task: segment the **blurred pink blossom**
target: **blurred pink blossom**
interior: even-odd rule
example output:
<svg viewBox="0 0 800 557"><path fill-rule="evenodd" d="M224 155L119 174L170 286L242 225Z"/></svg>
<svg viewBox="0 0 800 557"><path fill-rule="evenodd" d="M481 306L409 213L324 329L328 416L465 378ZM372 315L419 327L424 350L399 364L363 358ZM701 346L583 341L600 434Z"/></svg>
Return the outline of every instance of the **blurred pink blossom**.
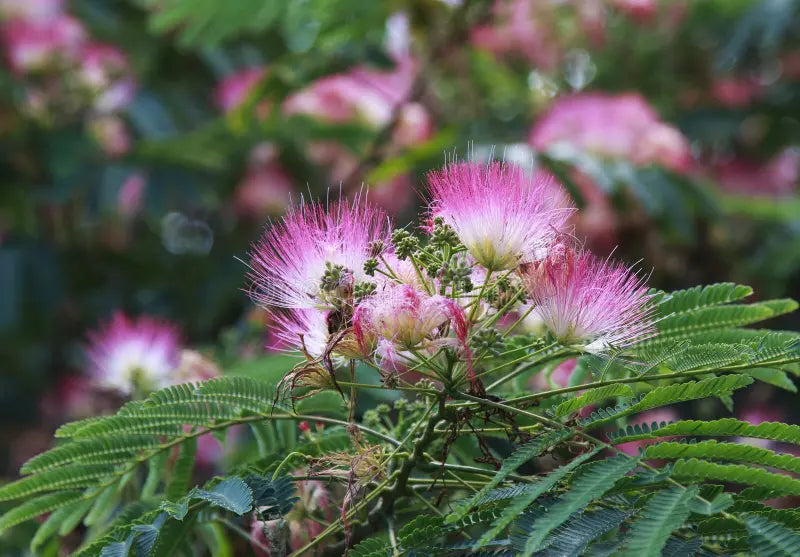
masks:
<svg viewBox="0 0 800 557"><path fill-rule="evenodd" d="M287 114L302 114L333 123L360 121L370 126L379 127L388 124L394 112L407 98L411 88L417 64L413 59L406 57L397 61L396 67L391 70L376 70L363 67L357 67L346 73L336 74L322 78L305 89L295 93L285 100L283 108Z"/></svg>
<svg viewBox="0 0 800 557"><path fill-rule="evenodd" d="M18 74L22 74L41 70L60 59L70 59L77 55L85 39L85 30L80 22L67 15L60 15L52 19L40 21L34 20L13 19L4 21L0 30L6 58L12 70Z"/></svg>
<svg viewBox="0 0 800 557"><path fill-rule="evenodd" d="M724 106L734 108L739 108L747 106L757 99L763 91L764 87L753 79L744 77L730 76L715 79L712 83L710 94L713 100Z"/></svg>
<svg viewBox="0 0 800 557"><path fill-rule="evenodd" d="M795 148L788 148L764 163L758 163L739 158L715 165L711 171L721 188L732 193L754 195L773 196L777 197L789 195L796 190L800 169L800 151Z"/></svg>
<svg viewBox="0 0 800 557"><path fill-rule="evenodd" d="M103 114L89 119L87 123L88 129L102 150L109 156L113 158L119 157L127 153L131 147L132 141L131 137L124 120L118 116L110 114Z"/></svg>
<svg viewBox="0 0 800 557"><path fill-rule="evenodd" d="M126 56L117 48L108 44L91 43L84 46L80 52L78 76L83 86L92 93L93 100L92 104L95 111L105 114L117 111L123 108L132 101L136 90L136 83L132 75Z"/></svg>
<svg viewBox="0 0 800 557"><path fill-rule="evenodd" d="M291 178L281 164L275 147L268 143L262 143L252 150L248 167L234 194L234 205L237 212L242 215L258 219L262 218L267 215L277 215L283 213L290 203L292 193L294 189Z"/></svg>
<svg viewBox="0 0 800 557"><path fill-rule="evenodd" d="M372 202L382 207L392 214L396 214L411 206L415 198L414 187L411 177L407 174L400 174L390 179L374 184L369 185L368 194L368 199Z"/></svg>
<svg viewBox="0 0 800 557"><path fill-rule="evenodd" d="M691 163L690 148L688 142L677 129L661 121L656 113L640 94L632 93L614 95L603 93L585 93L559 98L536 123L530 133L529 142L536 150L544 151L563 144L604 157L623 158L637 165L657 164L676 171L686 171Z"/></svg>
<svg viewBox="0 0 800 557"><path fill-rule="evenodd" d="M553 70L562 54L554 23L555 16L552 5L547 2L533 2L529 0L495 0L492 10L492 22L472 29L471 40L474 45L500 56L512 54L519 55L539 68L546 70Z"/></svg>
<svg viewBox="0 0 800 557"><path fill-rule="evenodd" d="M556 388L562 388L569 386L569 380L577 365L577 358L571 358L562 362L555 367L549 375L549 381ZM533 376L529 383L529 387L535 392L545 391L553 388L548 382L547 374L540 372Z"/></svg>
<svg viewBox="0 0 800 557"><path fill-rule="evenodd" d="M128 217L132 217L140 210L142 203L145 190L147 185L145 177L140 173L133 173L124 181L118 194L117 203L117 207L119 214Z"/></svg>
<svg viewBox="0 0 800 557"><path fill-rule="evenodd" d="M12 19L35 20L40 21L52 19L61 14L63 10L63 0L0 0L0 19Z"/></svg>
<svg viewBox="0 0 800 557"><path fill-rule="evenodd" d="M647 22L658 12L659 4L659 0L611 0L611 4L616 8L624 12L633 17L638 21L643 22Z"/></svg>
<svg viewBox="0 0 800 557"><path fill-rule="evenodd" d="M256 85L262 80L266 73L266 68L262 67L253 67L236 72L227 76L218 85L214 94L216 105L225 112L230 111L238 107L246 101L248 96L252 93Z"/></svg>

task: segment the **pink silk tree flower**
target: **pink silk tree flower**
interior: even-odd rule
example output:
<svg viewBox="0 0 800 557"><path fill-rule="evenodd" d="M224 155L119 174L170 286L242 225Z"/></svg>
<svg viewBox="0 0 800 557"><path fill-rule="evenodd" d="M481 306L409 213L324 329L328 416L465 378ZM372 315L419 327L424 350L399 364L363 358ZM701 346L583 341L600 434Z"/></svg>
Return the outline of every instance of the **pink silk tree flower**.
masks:
<svg viewBox="0 0 800 557"><path fill-rule="evenodd" d="M549 109L537 122L532 129L529 138L530 145L538 151L545 151L565 145L604 157L625 159L637 165L657 164L676 171L686 171L691 164L690 145L677 129L661 121L656 113L642 96L634 93L615 95L603 93L585 93L558 98Z"/></svg>
<svg viewBox="0 0 800 557"><path fill-rule="evenodd" d="M564 197L559 185L550 177L541 173L528 176L522 168L516 164L463 162L449 165L443 169L428 174L428 183L432 197L430 212L432 217L442 217L454 230L471 255L480 264L492 271L514 269L518 264L542 259L563 230L573 209L562 206Z"/></svg>
<svg viewBox="0 0 800 557"><path fill-rule="evenodd" d="M328 312L316 309L304 309L293 309L283 312L274 312L271 334L271 349L280 350L298 350L313 358L322 358L330 338L328 320Z"/></svg>
<svg viewBox="0 0 800 557"><path fill-rule="evenodd" d="M117 391L125 395L161 388L173 383L173 375L180 363L180 347L178 330L174 325L148 317L130 319L118 311L106 326L89 334L90 344L86 351L90 365L90 375L98 387Z"/></svg>
<svg viewBox="0 0 800 557"><path fill-rule="evenodd" d="M589 353L600 353L615 348L622 348L655 335L656 329L653 317L654 309L648 302L649 298L644 280L624 265L607 260L600 259L587 252L567 248L561 253L553 253L541 262L531 264L525 269L523 280L540 316L551 333L564 345L576 346Z"/></svg>
<svg viewBox="0 0 800 557"><path fill-rule="evenodd" d="M271 227L253 249L251 255L252 298L259 304L266 307L331 309L335 302L330 296L347 297L356 283L370 279L363 270L364 264L370 257L370 245L378 240L384 245L389 245L389 222L384 212L366 203L359 196L353 201L332 202L327 208L319 204L302 205L289 211L283 219ZM337 284L323 288L323 280L333 267L338 267Z"/></svg>

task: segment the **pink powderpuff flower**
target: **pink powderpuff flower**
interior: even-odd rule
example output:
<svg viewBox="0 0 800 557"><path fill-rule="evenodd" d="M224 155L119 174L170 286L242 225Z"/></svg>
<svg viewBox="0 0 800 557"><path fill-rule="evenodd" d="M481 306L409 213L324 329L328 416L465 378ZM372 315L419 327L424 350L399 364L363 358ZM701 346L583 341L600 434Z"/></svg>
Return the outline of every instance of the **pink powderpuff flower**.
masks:
<svg viewBox="0 0 800 557"><path fill-rule="evenodd" d="M117 311L107 325L89 334L90 344L86 351L90 365L89 372L94 382L98 387L117 391L125 395L164 387L173 383L173 375L180 362L179 335L178 330L174 325L147 317L132 319Z"/></svg>
<svg viewBox="0 0 800 557"><path fill-rule="evenodd" d="M535 150L544 151L566 146L610 158L624 158L638 165L658 164L675 171L686 171L691 163L690 145L678 130L662 122L656 113L640 95L632 93L617 95L601 93L586 93L561 98L555 101L546 114L541 117L530 131L529 142Z"/></svg>
<svg viewBox="0 0 800 557"><path fill-rule="evenodd" d="M473 258L480 264L493 271L512 269L519 264L543 258L564 227L573 209L560 206L563 195L553 179L540 173L529 177L520 166L514 164L464 162L448 165L442 170L428 173L428 182L432 197L430 212L432 217L442 217L454 230Z"/></svg>
<svg viewBox="0 0 800 557"><path fill-rule="evenodd" d="M564 345L579 347L588 353L601 353L614 348L622 348L655 335L657 330L653 319L654 308L648 302L649 298L645 281L624 265L598 258L587 252L567 248L560 253L555 250L544 260L527 266L524 272L523 280L539 314L552 334Z"/></svg>
<svg viewBox="0 0 800 557"><path fill-rule="evenodd" d="M270 348L274 350L298 350L315 359L322 357L328 344L330 337L328 319L328 312L316 309L300 308L278 312L274 312L271 331L271 343Z"/></svg>
<svg viewBox="0 0 800 557"><path fill-rule="evenodd" d="M326 208L319 204L302 205L289 211L283 219L271 227L251 252L251 265L252 297L259 304L266 307L299 308L331 308L330 294L321 287L327 266L342 266L341 283L336 295L347 295L355 283L370 279L363 270L365 261L370 258L371 242L382 241L384 246L389 244L389 222L384 212L368 204L358 196L352 202L344 200L332 203Z"/></svg>
<svg viewBox="0 0 800 557"><path fill-rule="evenodd" d="M32 20L12 19L3 22L0 31L7 60L12 70L19 74L23 74L43 70L47 65L63 59L72 60L77 56L86 38L85 30L80 22L68 15L59 15L53 19L41 20Z"/></svg>
<svg viewBox="0 0 800 557"><path fill-rule="evenodd" d="M214 94L215 102L219 108L225 112L228 112L242 105L253 91L258 83L263 79L266 74L266 68L262 67L253 67L236 72L225 77L219 84L216 89Z"/></svg>

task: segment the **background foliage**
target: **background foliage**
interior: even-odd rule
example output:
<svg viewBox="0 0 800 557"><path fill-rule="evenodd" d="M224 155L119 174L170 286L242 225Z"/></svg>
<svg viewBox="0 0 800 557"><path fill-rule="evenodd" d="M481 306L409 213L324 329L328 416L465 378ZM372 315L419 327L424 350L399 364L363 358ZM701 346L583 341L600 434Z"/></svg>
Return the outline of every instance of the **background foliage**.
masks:
<svg viewBox="0 0 800 557"><path fill-rule="evenodd" d="M243 294L246 252L270 215L280 215L291 197L324 195L328 187L350 194L363 186L404 224L417 212L422 175L454 154L530 161L532 131L562 98L587 93L640 93L662 122L679 132L690 154L686 161L658 155L641 161L632 149L611 153L598 149L541 148L538 161L559 176L587 215L576 229L597 252L607 252L654 269L650 285L669 290L725 280L754 285L756 300L796 295L800 281L800 202L797 192L800 128L800 3L795 0L709 0L659 3L592 0L561 2L508 2L416 0L366 3L356 0L255 1L183 0L71 0L63 8L83 25L91 42L115 46L126 60L118 69L133 81L128 100L110 111L98 106L99 91L70 90L68 76L79 75L79 68L51 66L20 71L11 61L21 5L39 2L2 1L4 66L0 71L0 172L4 179L0 194L0 412L4 474L11 479L25 459L47 447L54 427L77 414L64 386L83 372L85 333L116 310L164 317L179 324L188 343L204 348L230 375L283 374L292 360L283 355L264 354L264 319ZM382 92L375 101L351 79L321 97L332 104L318 110L292 109L289 98L331 76L353 76L356 67L375 74L355 75ZM742 419L797 421L790 405L761 384L736 408ZM259 72L233 103L224 101L225 84L257 68ZM682 495L665 490L652 508L686 505ZM769 322L776 329L798 329L796 315ZM723 409L716 402L698 406L705 417L716 417ZM360 401L364 410L389 396L379 392ZM610 512L598 518L600 528L624 517ZM402 109L411 102L423 111L415 120ZM685 474L711 474L686 461ZM256 190L269 200L253 202L244 192ZM118 400L102 401L104 410L116 409ZM762 531L755 517L746 527ZM46 92L43 105L31 92ZM254 449L245 442L230 451Z"/></svg>

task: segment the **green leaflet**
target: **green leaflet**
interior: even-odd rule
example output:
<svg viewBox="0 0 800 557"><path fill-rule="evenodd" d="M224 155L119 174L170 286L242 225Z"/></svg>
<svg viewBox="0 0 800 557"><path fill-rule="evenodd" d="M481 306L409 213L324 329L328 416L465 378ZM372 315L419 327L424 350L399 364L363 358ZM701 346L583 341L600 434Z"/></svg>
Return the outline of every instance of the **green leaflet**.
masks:
<svg viewBox="0 0 800 557"><path fill-rule="evenodd" d="M30 519L55 510L81 499L82 495L81 491L64 491L56 493L41 495L12 508L0 517L0 533L10 527Z"/></svg>
<svg viewBox="0 0 800 557"><path fill-rule="evenodd" d="M612 398L619 397L631 397L633 393L632 389L627 385L623 384L613 385L613 384L587 391L579 396L570 399L557 405L553 411L554 417L560 417L564 416L593 404Z"/></svg>
<svg viewBox="0 0 800 557"><path fill-rule="evenodd" d="M573 514L569 520L554 530L547 538L543 544L547 555L557 555L565 557L577 557L583 554L587 546L598 538L616 528L631 515L633 511L628 511L616 509L601 509L595 512L580 512ZM528 532L532 529L535 522L542 514L540 507L525 512L515 523L512 529L511 541L514 548L518 551L523 551L527 540Z"/></svg>
<svg viewBox="0 0 800 557"><path fill-rule="evenodd" d="M464 518L470 509L481 503L490 491L504 481L506 477L529 460L539 455L547 449L571 437L573 433L567 429L563 429L541 435L519 448L510 456L504 460L501 468L484 487L467 501L459 503L455 510L447 516L447 522L452 523Z"/></svg>
<svg viewBox="0 0 800 557"><path fill-rule="evenodd" d="M114 472L114 467L107 465L92 465L74 464L46 471L32 476L28 476L0 487L0 501L6 501L25 497L29 495L43 491L52 491L58 489L68 489L89 487L97 484L100 479Z"/></svg>
<svg viewBox="0 0 800 557"><path fill-rule="evenodd" d="M613 487L614 483L636 467L638 460L620 455L608 459L588 464L580 471L569 485L567 491L556 503L549 507L546 514L539 520L534 523L534 528L530 533L525 545L524 555L528 556L540 549L545 538L556 528L562 524L575 512L581 509Z"/></svg>
<svg viewBox="0 0 800 557"><path fill-rule="evenodd" d="M758 368L751 368L747 369L746 373L756 379L774 386L791 392L796 393L797 389L792 379L782 370L773 368L760 367Z"/></svg>
<svg viewBox="0 0 800 557"><path fill-rule="evenodd" d="M794 311L797 307L797 302L790 299L781 299L747 304L735 304L702 308L692 312L673 315L665 317L658 322L661 340L665 338L687 338L711 329L736 327L761 321Z"/></svg>
<svg viewBox="0 0 800 557"><path fill-rule="evenodd" d="M474 549L479 549L490 542L511 523L535 500L552 489L571 472L578 466L596 454L600 448L595 448L594 450L579 456L567 464L552 471L535 483L530 485L517 497L511 500L510 504L503 510L501 515L474 545Z"/></svg>
<svg viewBox="0 0 800 557"><path fill-rule="evenodd" d="M719 464L691 458L687 460L678 460L674 465L672 475L678 478L684 478L694 480L714 480L751 485L775 490L788 495L800 495L800 480L784 475L769 472L763 469L731 464Z"/></svg>
<svg viewBox="0 0 800 557"><path fill-rule="evenodd" d="M271 413L275 407L276 389L272 384L246 377L234 376L214 379L200 384L194 392L196 399L228 405L258 413ZM285 409L281 404L276 408Z"/></svg>
<svg viewBox="0 0 800 557"><path fill-rule="evenodd" d="M702 286L696 286L688 289L675 291L668 293L654 291L654 302L661 316L694 311L706 307L723 304L739 300L751 295L753 291L751 287L728 282Z"/></svg>
<svg viewBox="0 0 800 557"><path fill-rule="evenodd" d="M706 369L712 370L719 369L735 364L748 362L754 353L753 349L745 344L703 343L701 344L688 344L683 350L666 361L665 365L675 372L685 372Z"/></svg>
<svg viewBox="0 0 800 557"><path fill-rule="evenodd" d="M645 555L659 555L673 531L679 529L690 513L689 502L697 497L699 489L695 486L690 488L675 487L658 492L655 496L650 499L640 513L640 518L634 522L625 541L625 550L621 555L625 557L639 557Z"/></svg>
<svg viewBox="0 0 800 557"><path fill-rule="evenodd" d="M778 524L759 516L749 516L745 520L751 546L756 555L774 557L784 556L789 557L795 557L800 554L800 536Z"/></svg>
<svg viewBox="0 0 800 557"><path fill-rule="evenodd" d="M746 375L737 374L711 378L698 381L693 381L656 388L646 394L633 404L623 404L613 408L599 410L586 419L581 421L581 425L587 429L592 429L621 417L670 404L714 396L728 395L733 391L751 384L754 380Z"/></svg>
<svg viewBox="0 0 800 557"><path fill-rule="evenodd" d="M668 441L648 446L644 452L644 457L648 459L661 459L694 458L743 462L776 468L800 474L800 459L790 454L778 454L768 449L746 444L724 443L710 440L697 443L683 443Z"/></svg>
<svg viewBox="0 0 800 557"><path fill-rule="evenodd" d="M194 466L197 447L197 442L196 438L186 440L181 444L179 456L175 463L171 472L169 483L166 490L165 498L170 501L176 501L188 491L189 484Z"/></svg>
<svg viewBox="0 0 800 557"><path fill-rule="evenodd" d="M55 447L28 460L22 467L20 471L24 474L30 474L47 470L78 461L83 463L104 464L122 462L130 459L141 450L157 447L160 443L158 437L147 435L127 435L107 438L91 439L74 442L69 442Z"/></svg>
<svg viewBox="0 0 800 557"><path fill-rule="evenodd" d="M765 422L755 425L732 418L725 418L711 421L685 420L667 424L650 424L639 424L625 428L609 435L613 443L617 444L635 440L650 439L668 436L733 436L763 439L796 444L800 444L800 426L773 422Z"/></svg>

